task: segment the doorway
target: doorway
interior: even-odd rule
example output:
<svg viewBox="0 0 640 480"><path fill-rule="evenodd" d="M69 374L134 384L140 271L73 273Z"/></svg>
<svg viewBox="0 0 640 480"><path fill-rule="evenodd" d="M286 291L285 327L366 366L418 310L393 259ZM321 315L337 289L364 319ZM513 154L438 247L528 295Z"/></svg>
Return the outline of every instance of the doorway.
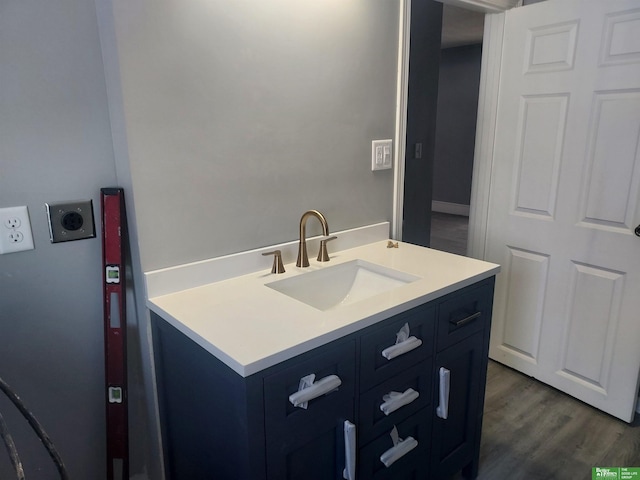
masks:
<svg viewBox="0 0 640 480"><path fill-rule="evenodd" d="M484 25L484 13L444 4L443 8L440 67L439 74L433 176L433 189L430 244L431 248L461 255L467 255L469 216L479 89Z"/></svg>

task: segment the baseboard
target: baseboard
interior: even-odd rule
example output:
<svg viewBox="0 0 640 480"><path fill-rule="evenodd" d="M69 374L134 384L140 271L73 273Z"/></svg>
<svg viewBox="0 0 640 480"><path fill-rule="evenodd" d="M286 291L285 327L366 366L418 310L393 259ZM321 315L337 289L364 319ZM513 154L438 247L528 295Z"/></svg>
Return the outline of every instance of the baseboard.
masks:
<svg viewBox="0 0 640 480"><path fill-rule="evenodd" d="M465 216L469 216L470 206L468 205L447 202L432 200L432 211L449 214Z"/></svg>

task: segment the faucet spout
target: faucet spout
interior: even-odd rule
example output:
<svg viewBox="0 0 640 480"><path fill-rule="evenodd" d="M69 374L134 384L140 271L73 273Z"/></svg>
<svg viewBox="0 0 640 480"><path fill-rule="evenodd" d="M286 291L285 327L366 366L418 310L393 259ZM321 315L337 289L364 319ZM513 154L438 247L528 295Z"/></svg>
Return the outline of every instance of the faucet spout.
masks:
<svg viewBox="0 0 640 480"><path fill-rule="evenodd" d="M329 229L327 221L323 214L316 210L309 210L304 213L300 219L299 232L299 248L296 266L301 267L308 267L309 265L306 242L306 223L309 217L316 217L319 221L322 227L323 235L328 237L329 233Z"/></svg>

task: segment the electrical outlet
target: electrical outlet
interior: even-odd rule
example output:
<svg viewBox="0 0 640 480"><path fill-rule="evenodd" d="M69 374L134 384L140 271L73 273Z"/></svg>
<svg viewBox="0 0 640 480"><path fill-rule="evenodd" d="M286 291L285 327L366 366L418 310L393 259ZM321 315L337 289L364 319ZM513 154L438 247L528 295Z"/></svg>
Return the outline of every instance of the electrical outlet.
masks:
<svg viewBox="0 0 640 480"><path fill-rule="evenodd" d="M8 218L5 221L5 226L10 229L16 229L20 227L22 223L20 219L17 217L13 216Z"/></svg>
<svg viewBox="0 0 640 480"><path fill-rule="evenodd" d="M49 220L49 229L51 242L55 243L96 237L92 205L92 200L45 204Z"/></svg>
<svg viewBox="0 0 640 480"><path fill-rule="evenodd" d="M32 233L30 225L28 210L27 206L0 208L0 254L5 254L34 249L34 245Z"/></svg>

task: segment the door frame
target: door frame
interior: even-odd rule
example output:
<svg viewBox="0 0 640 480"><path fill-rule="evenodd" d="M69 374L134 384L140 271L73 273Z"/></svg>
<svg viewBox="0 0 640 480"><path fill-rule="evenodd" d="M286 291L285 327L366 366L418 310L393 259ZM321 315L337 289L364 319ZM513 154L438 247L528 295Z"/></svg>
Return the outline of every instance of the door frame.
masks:
<svg viewBox="0 0 640 480"><path fill-rule="evenodd" d="M393 206L391 228L391 238L402 241L403 211L404 203L405 158L406 150L408 101L409 70L411 9L411 0L400 0L399 28L398 51L397 80L395 143L394 155L396 160L394 166Z"/></svg>
<svg viewBox="0 0 640 480"><path fill-rule="evenodd" d="M486 0L480 3L476 0L436 0L442 3L486 12L481 67L480 91L477 120L469 225L468 255L475 258L483 259L485 252L488 209L496 120L497 103L502 51L502 40L504 28L504 11L515 5L496 5ZM402 241L403 212L404 206L405 156L406 152L410 39L411 0L401 0L399 20L398 65L396 111L395 151L393 204L391 228L391 238ZM522 2L517 1L516 7Z"/></svg>
<svg viewBox="0 0 640 480"><path fill-rule="evenodd" d="M467 248L468 256L479 259L484 259L486 253L487 233L491 179L494 157L494 148L496 133L498 99L502 56L505 16L504 12L497 14L485 14L485 20L481 67L481 72L475 146L469 221L469 234Z"/></svg>

